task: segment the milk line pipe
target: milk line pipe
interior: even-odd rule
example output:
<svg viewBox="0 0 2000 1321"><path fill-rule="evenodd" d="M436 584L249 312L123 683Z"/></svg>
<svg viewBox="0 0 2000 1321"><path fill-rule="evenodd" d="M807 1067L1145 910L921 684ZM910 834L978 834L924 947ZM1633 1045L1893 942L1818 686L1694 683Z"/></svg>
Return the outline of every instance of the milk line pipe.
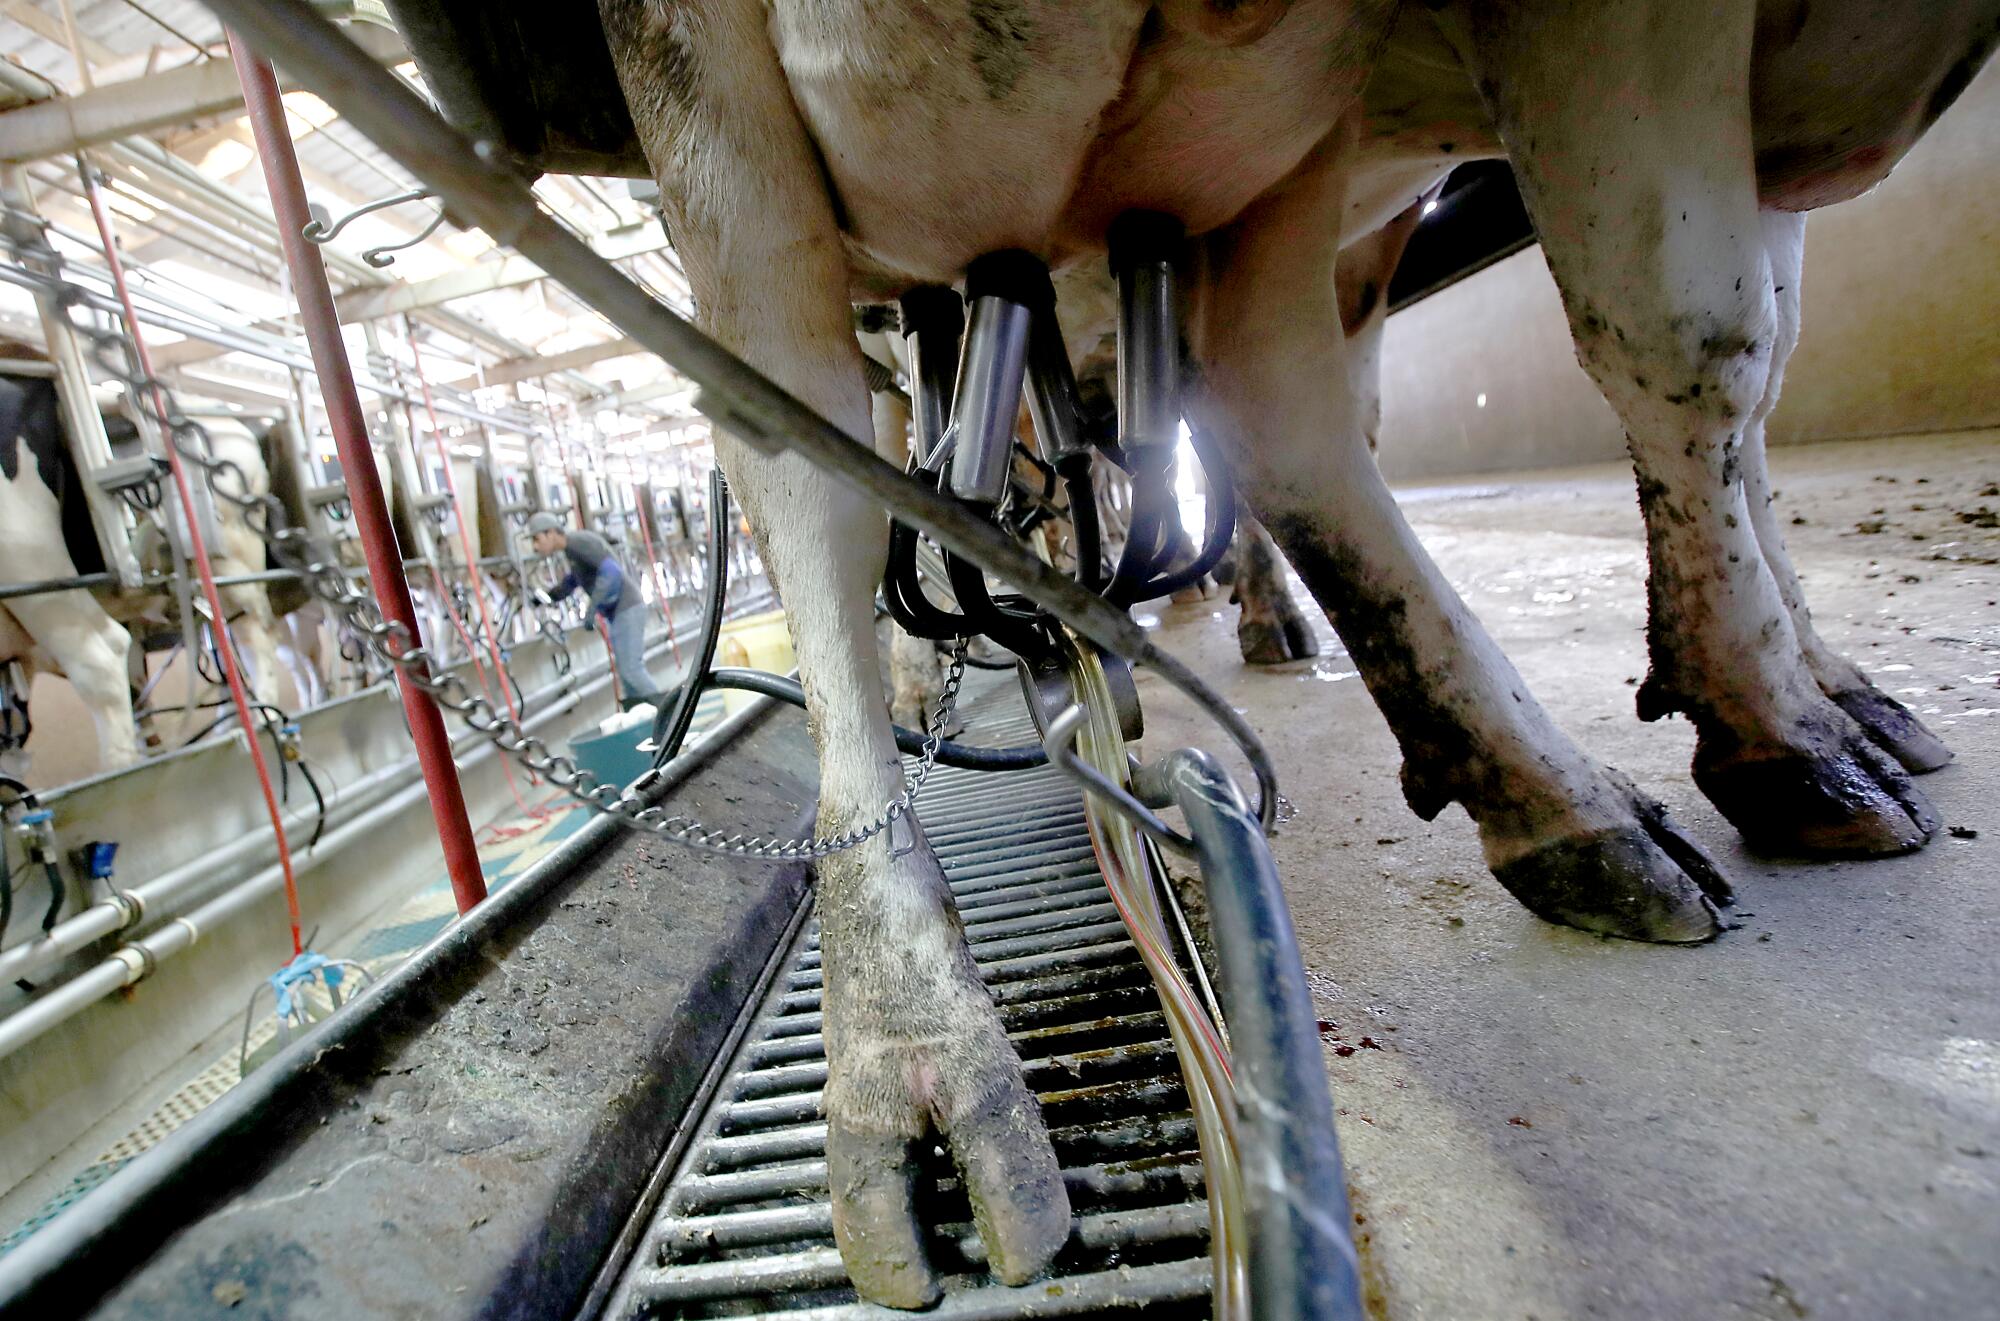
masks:
<svg viewBox="0 0 2000 1321"><path fill-rule="evenodd" d="M203 933L227 921L267 895L282 879L277 867L260 871L188 914L171 919L150 934L112 951L104 960L0 1020L0 1058L4 1058L99 1001L150 974L162 960L193 946ZM372 811L326 833L318 849L299 860L298 870L310 871L351 842L379 828L379 821L415 806L427 797L426 785L419 783L407 786ZM584 699L581 693L529 719L529 728L570 711ZM499 754L496 745L484 741L461 761L469 768Z"/></svg>
<svg viewBox="0 0 2000 1321"><path fill-rule="evenodd" d="M1172 802L1181 809L1198 852L1224 1006L1230 1027L1238 1103L1241 1173L1246 1186L1262 1195L1249 1198L1250 1270L1259 1316L1296 1321L1362 1321L1360 1273L1316 1015L1292 921L1268 843L1235 786L1212 756L1183 747L1134 772L1141 798Z"/></svg>
<svg viewBox="0 0 2000 1321"><path fill-rule="evenodd" d="M179 310L149 289L144 296L158 306L139 305L136 312L141 322L275 364L312 371L311 358L282 343L244 331L234 331L210 325L190 311ZM446 396L439 404L439 411L474 422L482 422L512 434L525 434L529 424L523 419L488 413ZM79 305L116 314L119 309L114 297L84 286L65 275L63 283ZM8 263L0 263L0 281L31 290L46 289L52 282ZM357 387L389 401L416 403L414 396L364 375L356 379ZM80 270L73 273L91 279L103 279L94 271Z"/></svg>
<svg viewBox="0 0 2000 1321"><path fill-rule="evenodd" d="M5 1057L99 1001L149 975L163 959L194 945L204 932L237 915L282 880L275 866L252 875L190 913L167 920L156 930L111 952L104 960L0 1021L0 1059ZM328 832L317 850L301 859L300 870L312 870L332 854L375 827L379 821L415 806L425 795L425 785L411 784L374 809ZM528 718L524 726L530 731L576 708L612 678L608 672L578 688L559 704ZM707 739L729 737L752 712L747 710L717 726L684 754L683 760L699 757ZM483 740L462 762L471 768L499 752L495 744ZM679 779L670 765L669 783Z"/></svg>
<svg viewBox="0 0 2000 1321"><path fill-rule="evenodd" d="M697 406L718 425L767 453L796 452L826 475L1032 599L1095 644L1155 671L1224 731L1250 765L1259 785L1258 816L1268 826L1276 820L1276 769L1257 735L1224 698L1180 660L1156 645L1136 620L1029 553L1002 529L875 455L871 445L849 435L651 296L540 208L498 143L473 144L304 0L205 0L206 5L260 48L284 59L289 70L356 128L499 244L519 252L626 335L665 360L698 387Z"/></svg>
<svg viewBox="0 0 2000 1321"><path fill-rule="evenodd" d="M412 646L421 635L356 388L325 268L317 248L303 236L311 217L274 70L232 31L228 35L300 315L342 465L355 522L370 571L374 599L384 618L402 626ZM430 799L456 904L461 915L486 897L486 888L440 707L397 666L395 675Z"/></svg>
<svg viewBox="0 0 2000 1321"><path fill-rule="evenodd" d="M200 893L204 881L257 854L265 842L261 835L244 835L124 892L136 901L136 905L112 896L63 921L44 937L0 951L0 985L37 978L58 961L113 933L140 924L146 915L188 892ZM338 788L338 795L327 814L329 823L369 811L383 793L391 792L418 774L411 760L380 768ZM594 694L609 681L609 659L576 671L523 696L529 709L552 697L564 698L561 706L527 716L526 728L537 729L560 710L565 711ZM467 766L482 755L480 746L491 747L475 730L463 729L454 740L454 751ZM316 814L302 808L289 824L301 826ZM663 641L648 647L648 660L657 660L666 649ZM318 848L326 849L339 826L331 826ZM463 747L474 748L471 754L458 754ZM302 856L312 859L317 849Z"/></svg>

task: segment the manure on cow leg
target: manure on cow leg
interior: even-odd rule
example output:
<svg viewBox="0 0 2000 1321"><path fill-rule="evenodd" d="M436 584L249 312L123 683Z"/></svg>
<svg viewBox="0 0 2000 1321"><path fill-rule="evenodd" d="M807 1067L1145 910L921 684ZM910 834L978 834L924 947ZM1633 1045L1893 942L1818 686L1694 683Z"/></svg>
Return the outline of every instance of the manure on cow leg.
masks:
<svg viewBox="0 0 2000 1321"><path fill-rule="evenodd" d="M1793 744L1772 749L1750 748L1698 720L1701 730L1693 766L1695 784L1737 828L1750 847L1766 853L1813 856L1873 856L1910 852L1922 847L1940 828L1936 813L1902 768L1854 725L1806 730Z"/></svg>
<svg viewBox="0 0 2000 1321"><path fill-rule="evenodd" d="M1545 920L1593 933L1646 942L1687 944L1708 942L1723 930L1717 909L1734 901L1728 881L1706 852L1674 822L1662 804L1625 785L1638 823L1555 840L1493 869L1496 877L1520 902Z"/></svg>
<svg viewBox="0 0 2000 1321"><path fill-rule="evenodd" d="M1857 723L1871 739L1912 774L1923 774L1940 769L1954 760L1951 750L1901 703L1870 685L1829 693L1830 698Z"/></svg>

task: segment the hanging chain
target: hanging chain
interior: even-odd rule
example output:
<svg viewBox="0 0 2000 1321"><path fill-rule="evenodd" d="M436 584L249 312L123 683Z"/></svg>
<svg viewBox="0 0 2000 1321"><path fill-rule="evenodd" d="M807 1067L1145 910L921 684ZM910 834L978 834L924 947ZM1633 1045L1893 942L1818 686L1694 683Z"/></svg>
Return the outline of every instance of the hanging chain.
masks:
<svg viewBox="0 0 2000 1321"><path fill-rule="evenodd" d="M778 839L716 829L646 801L644 794L660 780L658 769L639 778L629 790L601 779L558 752L453 674L434 675L429 652L401 623L386 618L375 601L351 580L327 546L316 543L307 529L289 525L283 506L273 494L254 494L248 474L234 461L216 457L205 425L182 410L172 389L159 379L146 377L131 361L128 343L116 331L80 323L70 313L84 291L57 276L37 273L61 304L72 329L90 344L93 358L107 375L122 382L136 408L155 390L165 403L167 442L201 471L211 493L239 509L281 567L298 573L312 595L337 612L368 652L386 662L406 680L526 768L597 813L692 848L733 856L782 860L810 860L854 848L882 833L911 810L934 765L962 683L967 639L956 639L946 681L925 729L923 747L900 792L870 822L835 835Z"/></svg>

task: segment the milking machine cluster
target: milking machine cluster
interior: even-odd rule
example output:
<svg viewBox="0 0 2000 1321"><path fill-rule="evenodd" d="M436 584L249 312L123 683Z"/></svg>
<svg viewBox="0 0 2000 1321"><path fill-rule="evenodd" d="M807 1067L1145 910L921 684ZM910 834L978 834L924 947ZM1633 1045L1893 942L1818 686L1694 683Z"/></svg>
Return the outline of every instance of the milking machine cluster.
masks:
<svg viewBox="0 0 2000 1321"><path fill-rule="evenodd" d="M1028 252L1005 251L982 256L968 267L963 298L947 287L919 286L901 299L902 332L909 348L914 436L911 472L1020 536L1048 515L1055 481L1066 494L1077 582L1120 607L1171 594L1208 574L1226 552L1234 527L1234 492L1223 456L1198 432L1190 432L1208 484L1208 517L1201 548L1185 556L1172 475L1180 427L1180 346L1174 269L1185 243L1181 225L1171 217L1137 212L1121 216L1110 232L1110 264L1118 286L1118 391L1115 435L1088 424L1055 311L1056 295L1047 266ZM1058 658L1051 616L1021 594L993 595L979 567L947 550L940 555L956 612L933 604L920 580L917 530L896 521L883 593L896 622L915 636L937 640L983 634L1018 656L1029 676L1043 676ZM1091 472L1094 450L1129 475L1135 496L1129 533L1115 568L1107 573ZM1024 389L1040 454L1018 445L1015 430ZM1022 466L1047 479L1039 489L1019 476ZM1042 683L1030 682L1031 702L1041 710Z"/></svg>

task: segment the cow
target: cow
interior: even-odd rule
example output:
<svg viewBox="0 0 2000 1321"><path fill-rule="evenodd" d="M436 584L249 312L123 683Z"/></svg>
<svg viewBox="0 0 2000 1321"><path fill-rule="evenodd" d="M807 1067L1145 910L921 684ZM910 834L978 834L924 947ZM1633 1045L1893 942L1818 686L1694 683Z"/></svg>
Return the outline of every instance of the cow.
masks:
<svg viewBox="0 0 2000 1321"><path fill-rule="evenodd" d="M1244 492L1330 615L1403 746L1407 796L1423 815L1466 805L1498 879L1539 915L1591 931L1672 943L1712 938L1727 881L1654 802L1559 731L1419 546L1371 462L1344 359L1333 281L1360 142L1359 92L1396 7L1360 0L1255 3L981 0L961 8L814 0L599 0L605 35L705 330L856 437L871 434L870 396L848 309L920 282L950 283L981 253L1024 246L1059 266L1100 253L1110 221L1133 208L1169 212L1194 236L1184 331L1194 367L1186 410L1234 453ZM1757 67L1804 112L1773 118L1768 151L1751 146L1759 10L1657 0L1445 4L1435 20L1495 112L1594 368L1631 428L1654 551L1652 710L1690 709L1704 737L1697 778L1744 827L1747 798L1766 794L1764 839L1810 847L1911 848L1931 823L1907 781L1811 679L1750 520L1743 425L1766 405L1784 325L1772 270L1795 267L1796 217L1758 204L1823 202L1887 168L1984 57L1993 6L1956 5L1897 24L1858 0L1783 8L1800 58ZM935 859L916 829L828 859L820 868L829 1172L836 1239L862 1296L906 1308L936 1299L912 1204L912 1147L934 1129L952 1146L996 1277L1021 1283L1048 1263L1068 1230L1067 1200L1040 1119L966 947ZM882 516L792 455L765 455L723 435L717 445L789 607L821 763L821 828L841 831L874 817L902 784L866 617L885 545ZM1814 100L1807 71L1845 24L1859 40L1836 58L1862 91Z"/></svg>
<svg viewBox="0 0 2000 1321"><path fill-rule="evenodd" d="M131 626L182 629L170 595L156 590L129 592L70 589L11 598L0 604L0 664L19 661L29 673L45 672L67 677L90 712L97 732L100 766L108 771L128 767L141 760L130 676ZM19 583L67 579L102 569L94 530L84 505L81 480L61 430L54 381L37 376L0 376L0 561L0 581ZM276 618L264 584L237 584L220 589L228 625L253 685L275 685L279 671ZM254 572L266 567L264 544L234 505L217 499L211 562L219 577ZM207 421L212 454L237 465L258 495L270 486L263 441L233 418ZM164 536L134 538L149 570L169 568ZM5 357L40 357L26 346L9 345ZM207 724L191 711L183 724Z"/></svg>
<svg viewBox="0 0 2000 1321"><path fill-rule="evenodd" d="M1642 4L1455 4L1403 11L1371 82L1342 239L1367 233L1385 210L1469 155L1510 158L1571 322L1579 359L1626 427L1648 534L1650 672L1637 697L1643 720L1683 712L1696 726L1695 783L1753 845L1777 852L1872 855L1922 847L1938 818L1908 776L1944 766L1951 753L1921 722L1818 636L1785 548L1766 468L1763 434L1798 334L1804 213L1872 188L1973 78L2000 35L2000 3L1962 0L1895 23L1863 4L1762 3L1717 15L1707 7L1658 0ZM1664 34L1682 26L1700 42L1683 47Z"/></svg>

